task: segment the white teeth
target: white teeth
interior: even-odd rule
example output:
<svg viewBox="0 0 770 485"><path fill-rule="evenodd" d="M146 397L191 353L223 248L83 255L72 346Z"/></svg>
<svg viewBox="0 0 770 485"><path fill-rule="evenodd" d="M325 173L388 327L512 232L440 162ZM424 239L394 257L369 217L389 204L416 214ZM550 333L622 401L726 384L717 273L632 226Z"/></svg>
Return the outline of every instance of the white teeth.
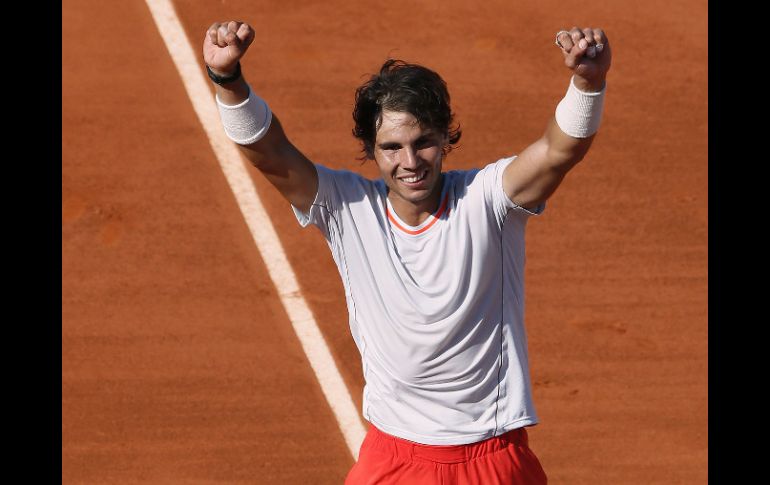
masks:
<svg viewBox="0 0 770 485"><path fill-rule="evenodd" d="M422 180L425 176L427 174L427 170L422 172L419 176L410 177L406 178L402 178L403 181L407 183L415 183Z"/></svg>

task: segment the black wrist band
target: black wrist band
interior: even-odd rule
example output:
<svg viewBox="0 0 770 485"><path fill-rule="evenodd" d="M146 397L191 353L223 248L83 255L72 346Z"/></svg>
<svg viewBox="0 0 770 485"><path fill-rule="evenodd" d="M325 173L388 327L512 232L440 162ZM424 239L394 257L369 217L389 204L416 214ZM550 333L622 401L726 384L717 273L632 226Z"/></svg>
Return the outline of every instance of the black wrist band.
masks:
<svg viewBox="0 0 770 485"><path fill-rule="evenodd" d="M232 82L236 80L241 77L241 67L239 61L236 65L235 71L229 76L219 76L212 71L210 67L206 64L206 68L209 78L215 83L221 85Z"/></svg>

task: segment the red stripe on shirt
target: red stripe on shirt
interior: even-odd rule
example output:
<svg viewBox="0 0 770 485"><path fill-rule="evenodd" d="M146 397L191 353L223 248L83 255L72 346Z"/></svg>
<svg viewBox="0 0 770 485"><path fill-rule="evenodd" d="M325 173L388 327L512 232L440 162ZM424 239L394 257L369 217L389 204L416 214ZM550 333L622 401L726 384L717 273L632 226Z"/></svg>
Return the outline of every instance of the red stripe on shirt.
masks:
<svg viewBox="0 0 770 485"><path fill-rule="evenodd" d="M406 233L412 235L418 235L426 231L436 223L441 217L447 207L449 192L446 193L441 205L436 213L432 215L433 219L425 226L417 230L411 230L404 227L392 216L387 205L386 208L386 213L388 218L397 228ZM447 209L447 214L450 212Z"/></svg>

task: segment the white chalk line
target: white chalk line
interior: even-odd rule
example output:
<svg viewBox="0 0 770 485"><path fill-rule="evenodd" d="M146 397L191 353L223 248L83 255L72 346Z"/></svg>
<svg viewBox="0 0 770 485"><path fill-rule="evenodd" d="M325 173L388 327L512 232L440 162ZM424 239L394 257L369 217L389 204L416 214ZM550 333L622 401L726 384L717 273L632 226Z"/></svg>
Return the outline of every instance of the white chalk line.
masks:
<svg viewBox="0 0 770 485"><path fill-rule="evenodd" d="M349 392L339 372L323 336L301 292L295 276L276 232L263 206L238 150L233 143L225 136L213 96L208 87L206 79L170 0L145 0L183 82L190 100L235 197L262 258L276 287L282 303L326 398L337 420L353 459L358 460L358 452L366 432Z"/></svg>

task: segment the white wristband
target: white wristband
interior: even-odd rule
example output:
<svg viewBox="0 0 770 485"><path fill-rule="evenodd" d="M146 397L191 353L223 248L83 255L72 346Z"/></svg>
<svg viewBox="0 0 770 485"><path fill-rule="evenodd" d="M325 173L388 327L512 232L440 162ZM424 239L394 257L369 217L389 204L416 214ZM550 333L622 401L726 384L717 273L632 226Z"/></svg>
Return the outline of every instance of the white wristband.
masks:
<svg viewBox="0 0 770 485"><path fill-rule="evenodd" d="M577 138L586 138L597 132L601 121L606 83L600 92L583 92L574 85L574 75L570 81L570 85L565 96L557 106L555 116L556 121L561 130L568 135Z"/></svg>
<svg viewBox="0 0 770 485"><path fill-rule="evenodd" d="M249 95L247 99L236 105L226 105L222 103L217 94L216 99L221 119L226 135L237 144L248 145L257 141L267 133L272 119L272 113L266 102L254 93L249 85Z"/></svg>

